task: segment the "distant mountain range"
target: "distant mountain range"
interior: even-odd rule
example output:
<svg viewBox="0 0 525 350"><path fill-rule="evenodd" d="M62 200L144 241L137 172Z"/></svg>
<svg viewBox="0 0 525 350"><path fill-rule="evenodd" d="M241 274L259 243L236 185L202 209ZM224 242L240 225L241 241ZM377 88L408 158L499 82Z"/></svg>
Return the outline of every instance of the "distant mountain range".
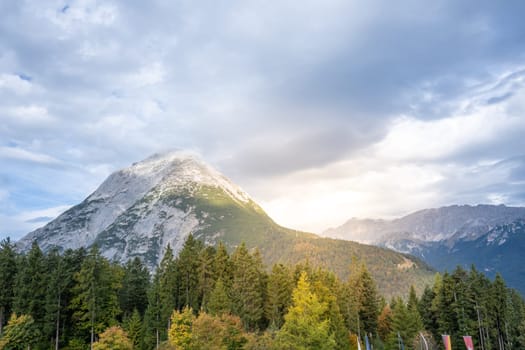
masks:
<svg viewBox="0 0 525 350"><path fill-rule="evenodd" d="M322 238L313 234L291 230L277 225L250 196L220 173L196 157L178 151L154 156L111 174L94 193L43 227L31 232L17 243L20 250L27 250L34 240L46 251L55 246L61 250L98 245L103 255L110 259L125 262L136 256L141 257L151 270L157 266L168 244L178 253L190 233L207 244L214 245L221 241L232 250L243 241L250 248L258 247L266 264L308 262L314 266L322 266L328 268L344 279L348 276L351 266L357 262L364 262L376 280L380 291L387 296L405 294L412 283L420 289L426 284L431 282L434 271L419 259L388 249L341 240Z"/></svg>
<svg viewBox="0 0 525 350"><path fill-rule="evenodd" d="M468 269L472 264L492 278L499 271L510 286L519 290L525 295L525 266L521 255L525 246L525 208L489 205L463 206L454 205L435 209L425 209L394 220L351 219L339 227L326 230L323 236L350 240L389 248L419 257L438 270L452 270L458 265Z"/></svg>

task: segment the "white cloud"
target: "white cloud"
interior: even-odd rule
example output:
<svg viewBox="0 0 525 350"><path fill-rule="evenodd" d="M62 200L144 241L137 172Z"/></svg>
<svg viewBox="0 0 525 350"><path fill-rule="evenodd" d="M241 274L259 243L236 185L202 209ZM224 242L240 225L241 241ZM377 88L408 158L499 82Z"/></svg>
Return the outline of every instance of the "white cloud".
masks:
<svg viewBox="0 0 525 350"><path fill-rule="evenodd" d="M17 75L2 73L4 74L0 74L0 90L4 89L12 91L16 94L21 95L26 95L32 91L33 85L30 81L23 79Z"/></svg>
<svg viewBox="0 0 525 350"><path fill-rule="evenodd" d="M13 240L17 240L27 233L45 225L47 223L71 207L63 205L60 206L36 210L22 211L15 215L7 215L0 213L0 231L1 237L9 235Z"/></svg>
<svg viewBox="0 0 525 350"><path fill-rule="evenodd" d="M157 62L141 67L138 71L129 75L125 80L133 87L138 88L159 84L164 80L166 73L165 69L160 62Z"/></svg>
<svg viewBox="0 0 525 350"><path fill-rule="evenodd" d="M35 152L30 151L16 147L0 147L0 158L11 159L43 164L50 165L54 165L61 164L61 161L53 157L46 154Z"/></svg>
<svg viewBox="0 0 525 350"><path fill-rule="evenodd" d="M435 120L424 121L409 117L401 117L395 120L390 130L385 138L374 147L377 155L386 159L414 161L421 160L435 160L457 154L469 148L473 148L496 141L503 135L519 130L525 131L525 119L521 116L510 116L502 105L482 106L472 114L456 116Z"/></svg>
<svg viewBox="0 0 525 350"><path fill-rule="evenodd" d="M42 106L36 105L28 105L26 106L18 106L2 108L0 110L4 117L8 118L13 122L17 124L33 125L34 126L48 125L56 121L54 117L49 114L47 108Z"/></svg>

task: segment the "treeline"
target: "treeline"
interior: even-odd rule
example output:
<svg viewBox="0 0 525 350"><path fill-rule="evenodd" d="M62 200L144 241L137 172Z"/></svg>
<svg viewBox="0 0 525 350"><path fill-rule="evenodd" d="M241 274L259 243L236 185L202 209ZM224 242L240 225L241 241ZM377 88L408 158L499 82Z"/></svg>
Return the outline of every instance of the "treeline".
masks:
<svg viewBox="0 0 525 350"><path fill-rule="evenodd" d="M216 248L207 246L190 235L176 258L169 246L153 277L138 257L123 265L108 261L96 248L69 250L60 255L56 249L44 254L35 243L27 254L18 254L9 239L0 243L0 349L90 349L160 349L357 349L357 336L372 343L375 349L399 349L402 342L406 349L419 349L423 340L437 350L441 334L451 334L453 346L461 347L462 335L472 335L477 349L525 349L525 302L516 291L508 289L500 275L492 282L473 268L467 272L459 267L451 274L436 275L435 285L427 287L419 298L412 287L407 299L395 298L387 301L379 295L374 281L363 264L353 263L349 279L341 282L332 272L305 263L292 266L275 264L269 272L263 265L260 254L241 245L230 254L221 243Z"/></svg>

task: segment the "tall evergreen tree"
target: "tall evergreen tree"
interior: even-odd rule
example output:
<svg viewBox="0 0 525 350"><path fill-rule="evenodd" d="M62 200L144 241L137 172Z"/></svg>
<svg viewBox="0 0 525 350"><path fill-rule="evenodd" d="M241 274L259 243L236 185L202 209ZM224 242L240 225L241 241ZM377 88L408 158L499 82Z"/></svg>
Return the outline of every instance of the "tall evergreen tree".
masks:
<svg viewBox="0 0 525 350"><path fill-rule="evenodd" d="M121 281L122 277L117 269L113 268L107 260L101 256L97 247L93 246L85 260L83 262L80 271L74 275L76 283L73 290L75 295L71 303L71 307L74 311L74 318L78 325L79 329L84 331L90 334L90 343L92 347L95 340L95 334L100 334L106 327L116 324L116 318L120 312L118 300L118 292L121 285Z"/></svg>
<svg viewBox="0 0 525 350"><path fill-rule="evenodd" d="M262 320L264 309L264 294L263 290L264 286L262 264L259 260L250 255L244 243L235 250L232 256L233 272L233 276L231 293L234 313L238 315L241 319L245 328L253 330L257 328Z"/></svg>
<svg viewBox="0 0 525 350"><path fill-rule="evenodd" d="M160 332L161 340L165 340L166 332L170 325L170 318L171 314L176 307L177 306L176 297L179 287L177 280L177 273L176 266L171 247L168 245L157 271L158 275L158 281L159 285L158 290L161 310L160 311L160 319L164 324L164 331Z"/></svg>
<svg viewBox="0 0 525 350"><path fill-rule="evenodd" d="M35 241L32 246L26 257L19 260L20 265L16 280L14 304L13 311L18 314L25 314L30 315L34 321L35 327L40 330L44 328L44 322L46 314L45 304L47 287L46 264L45 256ZM39 336L38 343L45 342L44 337L46 335L39 331Z"/></svg>
<svg viewBox="0 0 525 350"><path fill-rule="evenodd" d="M360 301L359 312L359 318L362 329L367 333L376 334L377 330L377 320L379 313L379 298L376 286L366 267L361 274L360 279L361 292L359 300Z"/></svg>
<svg viewBox="0 0 525 350"><path fill-rule="evenodd" d="M46 292L45 308L46 312L44 322L43 330L46 336L51 339L55 349L58 349L61 335L61 323L63 319L68 300L66 295L67 289L71 287L74 272L66 259L69 255L61 256L57 249L53 249L48 255L46 261L47 280L48 280Z"/></svg>
<svg viewBox="0 0 525 350"><path fill-rule="evenodd" d="M206 304L206 308L207 312L214 316L216 316L227 313L231 313L231 301L229 297L225 285L220 277L215 284L213 291L210 295L208 303Z"/></svg>
<svg viewBox="0 0 525 350"><path fill-rule="evenodd" d="M147 292L149 285L150 275L148 270L139 257L136 257L132 260L128 261L124 267L124 273L120 295L120 306L125 317L130 317L135 309L142 315L144 314L148 301Z"/></svg>
<svg viewBox="0 0 525 350"><path fill-rule="evenodd" d="M14 250L14 246L11 242L9 238L0 241L0 337L3 333L3 327L7 321L7 316L11 314L13 303L15 279L17 271L16 260L16 254Z"/></svg>
<svg viewBox="0 0 525 350"><path fill-rule="evenodd" d="M267 297L265 308L265 313L270 325L274 329L279 329L284 322L284 316L287 312L292 300L292 294L294 287L293 275L289 268L281 264L277 264L273 266L271 273L268 278Z"/></svg>
<svg viewBox="0 0 525 350"><path fill-rule="evenodd" d="M214 269L215 248L211 247L206 247L202 249L198 257L198 284L197 282L198 289L198 293L201 305L200 309L205 309L215 285L216 281L215 279L216 277Z"/></svg>
<svg viewBox="0 0 525 350"><path fill-rule="evenodd" d="M195 310L200 310L199 285L199 277L198 273L199 267L199 257L203 247L202 242L197 240L190 234L186 240L183 247L178 256L175 263L178 279L178 292L179 290L177 308L180 309L187 306Z"/></svg>
<svg viewBox="0 0 525 350"><path fill-rule="evenodd" d="M158 269L155 275L148 291L148 305L145 312L144 323L144 341L146 349L158 349L161 339L166 339L167 335L167 331L166 324L163 318L163 311L160 287L160 273Z"/></svg>
<svg viewBox="0 0 525 350"><path fill-rule="evenodd" d="M133 349L141 349L143 344L143 329L141 317L140 313L136 308L131 315L125 319L124 324L124 329L127 333L129 339L132 345Z"/></svg>

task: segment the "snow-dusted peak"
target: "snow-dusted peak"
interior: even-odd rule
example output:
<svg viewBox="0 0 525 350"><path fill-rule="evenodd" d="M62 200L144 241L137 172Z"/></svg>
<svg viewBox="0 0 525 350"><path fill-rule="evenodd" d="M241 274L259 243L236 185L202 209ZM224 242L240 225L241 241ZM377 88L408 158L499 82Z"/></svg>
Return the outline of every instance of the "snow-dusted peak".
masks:
<svg viewBox="0 0 525 350"><path fill-rule="evenodd" d="M163 249L168 243L175 249L182 244L183 238L203 225L197 218L194 206L180 206L188 194L192 196L197 193L205 193L211 188L215 188L242 206L256 207L248 194L212 167L208 165L196 155L186 152L169 152L155 155L111 174L86 200L70 209L45 226L30 233L17 244L23 249L28 248L33 240L37 240L43 248L58 246L65 249L88 246L101 239L101 234L108 239L109 232L122 241L128 241L124 236L132 235L134 239L144 243L141 248L135 243L125 247L120 247L119 254L109 248L104 254L112 258L125 259L134 254L142 254L146 246L148 251L156 251L157 247ZM173 201L174 196L179 198ZM158 252L152 255L159 256Z"/></svg>
<svg viewBox="0 0 525 350"><path fill-rule="evenodd" d="M153 188L159 186L164 190L177 186L182 186L190 184L204 185L218 187L226 191L235 199L245 203L251 200L249 195L216 170L207 164L198 156L192 153L181 151L171 151L173 152L158 153L151 156L142 161L133 164L129 167L115 172L90 196L88 200L106 199L121 195L130 199L123 198L124 202L135 201Z"/></svg>

